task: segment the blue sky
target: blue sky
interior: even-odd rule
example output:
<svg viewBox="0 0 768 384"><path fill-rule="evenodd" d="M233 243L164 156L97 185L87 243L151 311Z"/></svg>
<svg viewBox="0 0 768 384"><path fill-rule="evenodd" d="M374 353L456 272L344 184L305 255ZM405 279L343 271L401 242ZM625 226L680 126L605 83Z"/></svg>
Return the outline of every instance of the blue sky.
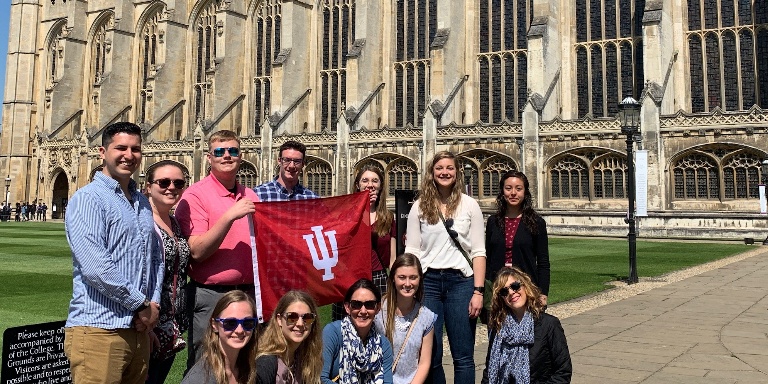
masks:
<svg viewBox="0 0 768 384"><path fill-rule="evenodd" d="M7 55L10 9L10 1L0 1L0 74L3 74L0 77L0 94L4 94L5 86L5 72ZM2 121L2 110L0 107L0 121ZM4 95L3 96L4 101Z"/></svg>

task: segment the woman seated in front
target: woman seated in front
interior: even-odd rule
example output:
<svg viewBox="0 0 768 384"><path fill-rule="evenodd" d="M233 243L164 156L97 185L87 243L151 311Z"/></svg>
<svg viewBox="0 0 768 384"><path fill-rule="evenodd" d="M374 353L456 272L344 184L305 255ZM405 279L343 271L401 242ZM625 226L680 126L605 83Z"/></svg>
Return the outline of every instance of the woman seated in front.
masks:
<svg viewBox="0 0 768 384"><path fill-rule="evenodd" d="M223 295L214 308L210 322L210 326L204 338L203 345L204 351L202 357L189 371L183 379L182 384L249 384L255 382L255 363L256 339L253 334L257 324L254 301L244 291L234 290Z"/></svg>
<svg viewBox="0 0 768 384"><path fill-rule="evenodd" d="M270 384L283 383L287 384L316 383L320 382L320 372L322 368L322 342L319 329L317 305L312 297L308 293L301 291L293 290L288 292L279 300L266 328L259 339L256 361L256 384Z"/></svg>
<svg viewBox="0 0 768 384"><path fill-rule="evenodd" d="M385 336L373 329L374 316L380 311L381 291L369 279L360 279L347 290L343 303L347 315L344 319L330 323L323 329L323 368L321 374L321 383L326 384L334 383L349 384L355 383L366 384L391 384L393 357L391 345Z"/></svg>
<svg viewBox="0 0 768 384"><path fill-rule="evenodd" d="M491 384L524 383L569 383L571 379L572 367L565 334L558 318L545 313L540 297L541 292L532 282L529 276L516 267L505 267L500 270L494 283L492 304L488 325L490 332L488 353L482 382Z"/></svg>

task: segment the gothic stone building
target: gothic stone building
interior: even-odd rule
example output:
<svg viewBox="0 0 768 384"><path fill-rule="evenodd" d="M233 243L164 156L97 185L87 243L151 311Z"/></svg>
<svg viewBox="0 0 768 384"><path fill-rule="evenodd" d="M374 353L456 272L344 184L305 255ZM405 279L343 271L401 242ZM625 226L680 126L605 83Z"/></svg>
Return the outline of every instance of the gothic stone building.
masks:
<svg viewBox="0 0 768 384"><path fill-rule="evenodd" d="M439 149L457 152L474 196L490 212L500 174L513 167L529 175L537 208L545 215L553 233L625 235L627 200L625 140L616 117L619 102L628 95L641 101L641 131L637 146L648 151L647 214L639 223L641 236L681 237L760 238L768 234L767 217L759 214L760 161L768 157L768 1L757 0L11 0L10 36L0 153L0 174L10 177L9 201L42 200L62 207L76 189L86 184L100 167L97 149L104 126L117 121L135 121L144 131L144 170L163 158L180 162L193 182L207 175L206 138L215 130L230 129L240 134L245 154L239 180L249 187L272 178L276 168L276 147L291 138L309 145L303 182L323 196L347 193L356 168L374 162L385 170L389 189L417 189L426 162Z"/></svg>

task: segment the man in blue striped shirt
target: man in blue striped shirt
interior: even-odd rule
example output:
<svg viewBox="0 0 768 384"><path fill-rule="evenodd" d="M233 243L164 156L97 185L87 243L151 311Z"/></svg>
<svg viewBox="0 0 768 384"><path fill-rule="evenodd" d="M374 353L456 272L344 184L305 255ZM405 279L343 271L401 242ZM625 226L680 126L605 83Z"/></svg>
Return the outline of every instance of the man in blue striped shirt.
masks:
<svg viewBox="0 0 768 384"><path fill-rule="evenodd" d="M162 273L162 249L155 231L152 210L147 198L141 194L131 177L141 163L141 130L136 124L121 122L105 127L99 152L103 162L103 171L95 173L93 181L76 192L69 201L65 223L66 234L73 256L73 295L66 324L64 346L65 352L70 361L72 379L75 384L88 382L111 383L145 383L150 351L149 331L153 329L158 319Z"/></svg>

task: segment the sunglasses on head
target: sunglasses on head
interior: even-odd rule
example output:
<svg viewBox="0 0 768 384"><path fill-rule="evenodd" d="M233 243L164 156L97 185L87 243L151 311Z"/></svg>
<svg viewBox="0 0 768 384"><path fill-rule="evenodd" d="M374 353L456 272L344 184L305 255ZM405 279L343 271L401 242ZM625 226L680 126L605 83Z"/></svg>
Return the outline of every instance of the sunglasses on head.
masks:
<svg viewBox="0 0 768 384"><path fill-rule="evenodd" d="M458 234L456 230L452 229L454 222L453 218L449 218L444 221L448 233L451 238L454 239L458 237Z"/></svg>
<svg viewBox="0 0 768 384"><path fill-rule="evenodd" d="M379 303L375 300L364 301L354 300L350 300L349 305L352 310L360 310L363 306L368 310L375 310L375 309L378 304Z"/></svg>
<svg viewBox="0 0 768 384"><path fill-rule="evenodd" d="M243 319L231 318L215 318L215 320L221 323L224 330L228 332L236 331L238 325L242 325L243 330L249 332L254 330L257 324L257 320L252 317L248 317Z"/></svg>
<svg viewBox="0 0 768 384"><path fill-rule="evenodd" d="M308 313L300 314L296 312L287 312L279 316L283 317L287 321L288 326L292 326L297 323L301 318L305 326L310 326L314 322L316 318L316 314L312 313Z"/></svg>
<svg viewBox="0 0 768 384"><path fill-rule="evenodd" d="M186 184L186 180L182 179L175 179L165 178L161 178L150 182L150 184L157 184L159 187L164 189L169 187L172 183L176 189L180 189L184 188Z"/></svg>
<svg viewBox="0 0 768 384"><path fill-rule="evenodd" d="M514 292L518 292L521 288L521 283L517 281L516 281L507 286L508 287L503 287L498 291L500 296L504 297L508 295L510 290Z"/></svg>
<svg viewBox="0 0 768 384"><path fill-rule="evenodd" d="M217 148L213 148L212 153L214 157L222 157L226 154L224 153L227 152L233 157L239 157L240 155L240 149L236 147L215 147Z"/></svg>

